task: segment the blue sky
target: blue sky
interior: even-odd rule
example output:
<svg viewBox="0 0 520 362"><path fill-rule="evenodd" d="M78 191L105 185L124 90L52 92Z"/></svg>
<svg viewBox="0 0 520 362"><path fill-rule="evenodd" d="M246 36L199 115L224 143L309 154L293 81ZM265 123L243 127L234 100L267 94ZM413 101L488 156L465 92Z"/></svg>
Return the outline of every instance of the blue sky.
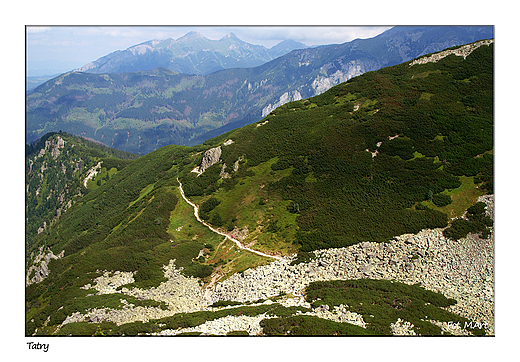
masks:
<svg viewBox="0 0 520 362"><path fill-rule="evenodd" d="M309 46L344 43L357 38L369 38L377 35L390 28L390 26L375 27L371 26L280 26L276 27L268 26L244 26L236 27L192 26L170 27L154 26L150 27L134 26L99 26L95 27L77 26L26 26L27 60L27 75L47 75L68 71L86 64L114 51L126 49L131 46L153 39L179 38L188 32L195 30L212 40L218 40L230 32L235 33L241 40L253 44L262 45L269 48L286 39L292 39L303 43Z"/></svg>

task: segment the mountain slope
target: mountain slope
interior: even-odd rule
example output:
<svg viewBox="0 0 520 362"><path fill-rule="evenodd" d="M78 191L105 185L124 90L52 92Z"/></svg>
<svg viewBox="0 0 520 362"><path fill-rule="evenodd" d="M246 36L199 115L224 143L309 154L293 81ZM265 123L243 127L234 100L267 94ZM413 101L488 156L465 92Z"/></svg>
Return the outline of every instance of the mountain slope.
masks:
<svg viewBox="0 0 520 362"><path fill-rule="evenodd" d="M37 241L37 236L44 232L69 208L90 189L95 188L103 183L113 175L126 166L128 159L134 159L139 156L114 149L61 132L47 134L38 141L26 147L26 246L29 251ZM94 172L99 173L97 180L94 174L91 180L87 181L87 175ZM99 163L99 167L95 166Z"/></svg>
<svg viewBox="0 0 520 362"><path fill-rule="evenodd" d="M164 68L146 72L98 75L81 73L68 73L52 80L39 87L27 97L27 141L31 141L48 132L60 130L94 139L112 147L135 153L144 154L168 144L194 145L231 130L257 121L282 104L319 94L333 86L362 73L402 62L429 51L445 49L446 45L451 46L477 40L484 35L492 35L492 27L477 28L470 34L465 27L448 28L440 27L396 28L390 35L349 42L344 44L297 50L258 67L244 69L228 69L202 76L178 74Z"/></svg>
<svg viewBox="0 0 520 362"><path fill-rule="evenodd" d="M235 316L247 325L233 327L235 332L252 325L267 334L306 333L296 326L306 326L307 334L390 334L404 321L413 322L415 334L444 334L447 321L469 322L472 308L489 306L488 296L468 295L469 285L492 287L492 261L488 260L492 235L485 205L474 203L493 190L493 41L485 41L364 74L312 98L285 104L257 123L224 134L196 147L166 146L137 159L68 209L39 241L40 255L32 258L36 265L46 254L48 277L26 287L27 334L122 335L203 331L190 329L220 319L229 325ZM196 205L204 221L251 248L287 258L274 261L237 248L233 242L210 230L195 219L192 208L181 196L178 179L182 182L184 194ZM458 227L454 219L466 212L481 234L460 244L443 235L447 226ZM401 279L409 286L381 281L349 281L350 279ZM342 279L340 287L359 292L351 295L333 292L339 288L334 279ZM475 328L466 333L483 334L487 331Z"/></svg>
<svg viewBox="0 0 520 362"><path fill-rule="evenodd" d="M77 71L97 74L145 71L160 67L168 68L180 73L202 75L229 68L240 68L255 67L287 53L295 49L306 48L304 44L292 41L282 42L270 49L257 45L247 43L239 39L233 32L216 41L206 38L198 32L192 31L177 39L153 40L134 46L122 51L117 51L109 54L76 70Z"/></svg>

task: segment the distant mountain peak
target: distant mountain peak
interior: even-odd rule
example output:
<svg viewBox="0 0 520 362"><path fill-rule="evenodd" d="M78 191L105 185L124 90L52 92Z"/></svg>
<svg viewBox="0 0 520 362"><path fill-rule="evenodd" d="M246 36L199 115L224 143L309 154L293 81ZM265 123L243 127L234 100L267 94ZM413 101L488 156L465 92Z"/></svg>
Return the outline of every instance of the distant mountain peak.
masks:
<svg viewBox="0 0 520 362"><path fill-rule="evenodd" d="M235 33L231 32L230 32L220 39L221 40L223 40L229 38L235 39L239 39L236 35Z"/></svg>
<svg viewBox="0 0 520 362"><path fill-rule="evenodd" d="M190 31L183 36L177 39L176 41L179 42L185 42L201 38L204 38L204 36L200 33L197 31Z"/></svg>
<svg viewBox="0 0 520 362"><path fill-rule="evenodd" d="M271 55L275 58L283 55L293 50L298 49L304 49L308 48L308 46L300 42L295 41L291 39L286 39L277 44L269 49Z"/></svg>

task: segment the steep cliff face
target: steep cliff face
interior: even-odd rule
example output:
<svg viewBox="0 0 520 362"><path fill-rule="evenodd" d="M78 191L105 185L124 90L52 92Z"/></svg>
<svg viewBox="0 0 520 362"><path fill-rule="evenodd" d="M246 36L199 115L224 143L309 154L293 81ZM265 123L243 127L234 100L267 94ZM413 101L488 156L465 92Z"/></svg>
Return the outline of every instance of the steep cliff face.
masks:
<svg viewBox="0 0 520 362"><path fill-rule="evenodd" d="M84 167L90 162L76 153L75 145L68 142L61 135L55 135L46 140L41 148L33 154L26 157L26 242L30 246L34 236L43 232L66 210L73 204L75 198L83 195L84 191L79 185L71 181L84 171Z"/></svg>
<svg viewBox="0 0 520 362"><path fill-rule="evenodd" d="M262 117L264 117L268 115L272 111L280 106L293 101L301 100L303 98L298 90L290 92L286 92L280 96L279 100L275 103L273 104L269 104L262 109Z"/></svg>

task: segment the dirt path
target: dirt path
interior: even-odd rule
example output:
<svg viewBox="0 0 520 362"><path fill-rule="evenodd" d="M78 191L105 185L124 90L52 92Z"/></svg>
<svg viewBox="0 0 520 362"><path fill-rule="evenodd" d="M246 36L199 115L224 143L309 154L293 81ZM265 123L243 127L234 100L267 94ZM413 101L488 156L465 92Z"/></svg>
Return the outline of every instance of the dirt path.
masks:
<svg viewBox="0 0 520 362"><path fill-rule="evenodd" d="M258 255L279 260L283 260L282 257L275 256L263 253L249 248L245 246L238 240L231 237L227 234L216 229L202 220L199 215L199 207L188 199L185 195L182 186L182 184L178 178L176 179L179 183L179 189L183 198L189 205L193 207L194 211L194 215L198 221L208 228L212 231L220 235L224 236L235 243L239 249L246 250L250 252L254 253Z"/></svg>

